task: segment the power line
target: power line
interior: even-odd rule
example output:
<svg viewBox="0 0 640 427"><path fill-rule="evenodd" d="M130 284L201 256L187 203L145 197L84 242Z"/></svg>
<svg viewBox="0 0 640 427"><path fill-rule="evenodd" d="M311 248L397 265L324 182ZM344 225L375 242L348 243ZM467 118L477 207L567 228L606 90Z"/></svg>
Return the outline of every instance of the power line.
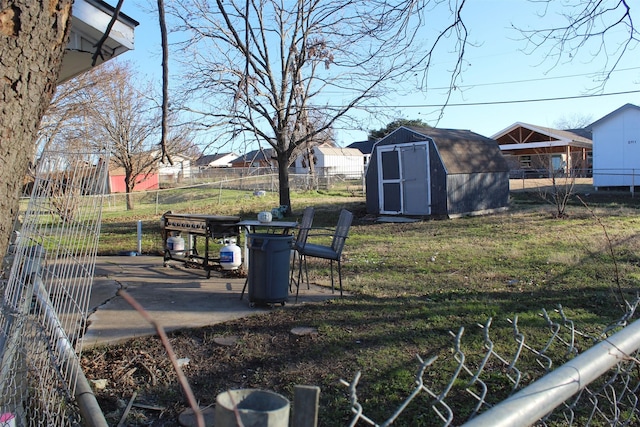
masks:
<svg viewBox="0 0 640 427"><path fill-rule="evenodd" d="M511 84L515 84L535 82L539 81L556 80L570 78L589 76L597 76L597 73L583 73L581 74L577 74L569 75L544 77L528 79L508 81L496 82L483 83L462 85L456 85L455 88L470 88L488 86L495 86ZM613 70L612 72L618 72L631 71L640 69L640 67L634 67L630 68ZM438 88L430 88L433 90L448 90L450 87L440 87Z"/></svg>
<svg viewBox="0 0 640 427"><path fill-rule="evenodd" d="M561 97L545 98L518 100L496 101L479 102L459 103L437 104L400 105L382 105L368 106L365 108L371 108L375 109L382 108L431 108L454 107L481 106L524 103L541 102L579 99L610 96L622 95L640 93L640 90L634 90L634 91L612 92L614 93L582 95Z"/></svg>

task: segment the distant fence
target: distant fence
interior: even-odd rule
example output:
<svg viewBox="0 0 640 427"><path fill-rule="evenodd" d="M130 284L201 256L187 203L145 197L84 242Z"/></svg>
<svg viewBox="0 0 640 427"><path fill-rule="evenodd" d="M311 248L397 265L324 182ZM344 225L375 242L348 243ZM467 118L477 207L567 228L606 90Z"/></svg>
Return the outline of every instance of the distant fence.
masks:
<svg viewBox="0 0 640 427"><path fill-rule="evenodd" d="M278 169L273 167L231 168L233 167L223 168L192 169L187 175L160 175L160 187L180 186L198 184L208 182L239 182L249 186L253 183L264 183L261 179L268 176L275 177L277 190ZM343 181L354 181L361 182L364 177L362 168L354 169L331 167L317 167L310 173L299 173L294 167L289 170L291 183L294 190L323 189L329 189Z"/></svg>
<svg viewBox="0 0 640 427"><path fill-rule="evenodd" d="M525 169L511 169L509 175L510 179L531 179L572 178L593 178L595 186L604 187L635 187L640 186L640 168L600 168L596 169L590 168L579 168L571 169L567 171L561 170L554 171L547 168L527 168Z"/></svg>
<svg viewBox="0 0 640 427"><path fill-rule="evenodd" d="M161 181L161 189L138 192L134 191L131 195L135 207L138 203L155 204L159 207L168 203L175 198L176 191L185 191L201 189L209 189L213 198L216 194L221 195L224 190L230 190L245 191L252 194L262 190L268 193L279 194L279 179L277 173L266 173L266 168L259 173L242 175L235 173L224 174L220 173L214 178L198 180L194 178L178 183ZM341 175L329 175L321 177L307 175L291 174L289 178L289 187L292 192L316 191L321 190L343 191L356 195L364 195L364 184L362 178L354 179L348 179ZM104 205L105 209L112 211L121 209L126 210L125 193L112 193L105 197Z"/></svg>

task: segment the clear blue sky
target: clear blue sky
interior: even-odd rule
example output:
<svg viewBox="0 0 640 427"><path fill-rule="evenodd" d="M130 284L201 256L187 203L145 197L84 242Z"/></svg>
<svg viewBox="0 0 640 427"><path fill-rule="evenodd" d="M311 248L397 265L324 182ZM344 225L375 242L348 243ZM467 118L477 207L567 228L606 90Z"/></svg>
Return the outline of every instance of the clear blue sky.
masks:
<svg viewBox="0 0 640 427"><path fill-rule="evenodd" d="M604 88L593 90L598 84L594 79L594 74L602 71L604 57L594 59L591 54L595 47L590 45L569 63L553 66L551 61L544 61L548 50L542 49L528 56L523 50L527 47L517 31L511 30L511 25L538 27L560 22L558 16L551 14L541 18L535 14L541 6L522 0L467 0L463 16L470 35L465 57L467 62L459 82L461 90L455 91L441 119L436 123L449 77L448 71L453 65L454 56L443 53L442 58L436 58L427 92L389 101L395 116L410 119L420 119L437 127L467 129L489 137L516 122L524 122L553 128L560 118L589 117L594 121L627 103L640 104L640 93L634 93L606 96L594 96L598 94L640 91L640 56L636 50L628 52ZM130 0L122 7L125 13L140 22L135 34L135 50L124 54L122 58L132 62L141 72L153 76L158 82L161 74L160 42L157 15L143 10L154 6L147 6L139 0ZM366 139L366 132L361 130L345 130L337 133L338 143L343 146L355 141ZM382 121L374 121L366 124L366 129L377 129L387 124Z"/></svg>

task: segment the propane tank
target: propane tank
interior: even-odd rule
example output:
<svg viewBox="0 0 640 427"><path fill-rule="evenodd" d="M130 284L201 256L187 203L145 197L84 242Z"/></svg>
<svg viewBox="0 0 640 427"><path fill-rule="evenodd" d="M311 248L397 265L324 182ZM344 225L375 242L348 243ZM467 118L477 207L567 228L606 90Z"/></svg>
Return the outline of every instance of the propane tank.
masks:
<svg viewBox="0 0 640 427"><path fill-rule="evenodd" d="M238 268L242 264L241 257L241 251L240 247L236 245L236 240L233 238L229 238L224 240L225 245L221 248L220 253L220 263L221 267L225 270L234 270Z"/></svg>
<svg viewBox="0 0 640 427"><path fill-rule="evenodd" d="M184 254L185 246L185 241L181 236L177 235L178 236L170 236L167 240L167 248L172 254L176 255L180 255Z"/></svg>

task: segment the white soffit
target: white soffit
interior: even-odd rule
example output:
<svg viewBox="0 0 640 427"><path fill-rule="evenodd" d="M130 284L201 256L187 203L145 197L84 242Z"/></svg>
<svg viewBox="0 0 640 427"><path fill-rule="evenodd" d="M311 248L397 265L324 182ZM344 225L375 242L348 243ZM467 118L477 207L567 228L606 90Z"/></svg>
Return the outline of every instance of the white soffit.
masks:
<svg viewBox="0 0 640 427"><path fill-rule="evenodd" d="M113 15L115 9L101 0L75 0L72 9L72 17L69 43L63 57L62 67L58 83L62 83L88 70L92 67L93 56L96 49L95 45L102 38ZM97 58L96 65L100 64L134 48L134 29L140 23L121 13L112 28L109 36L102 46L102 57Z"/></svg>

